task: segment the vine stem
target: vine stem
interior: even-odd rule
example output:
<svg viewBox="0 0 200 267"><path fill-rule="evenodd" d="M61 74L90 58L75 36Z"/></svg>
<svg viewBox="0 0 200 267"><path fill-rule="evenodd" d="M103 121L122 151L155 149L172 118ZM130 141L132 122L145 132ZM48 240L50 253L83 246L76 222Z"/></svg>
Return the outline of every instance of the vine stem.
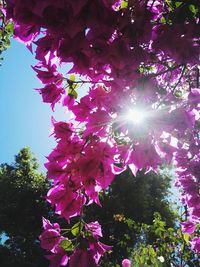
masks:
<svg viewBox="0 0 200 267"><path fill-rule="evenodd" d="M196 84L197 88L199 88L199 84L200 72L198 66L196 69L197 73L197 75Z"/></svg>
<svg viewBox="0 0 200 267"><path fill-rule="evenodd" d="M82 80L74 81L64 77L63 79L62 77L62 79L67 81L69 85L72 84L104 84L102 83L111 81L113 80L106 80L96 81L88 80L90 81L84 80Z"/></svg>
<svg viewBox="0 0 200 267"><path fill-rule="evenodd" d="M184 65L180 76L172 91L173 94L176 88L180 82L183 76L186 69L186 65Z"/></svg>
<svg viewBox="0 0 200 267"><path fill-rule="evenodd" d="M173 93L172 94L174 93L176 88L177 88L178 84L180 83L185 71L186 67L186 65L183 65L183 68L179 78L177 82L174 86L174 87L171 92L170 92L161 99L157 107L158 110L158 108L164 101L169 95L169 94ZM182 66L181 64L179 67Z"/></svg>
<svg viewBox="0 0 200 267"><path fill-rule="evenodd" d="M173 67L167 67L169 68L158 73L154 73L147 76L148 77L152 78L155 77L162 75L168 72L171 72L181 67L182 66L184 65L182 64L178 64L180 65L177 65Z"/></svg>

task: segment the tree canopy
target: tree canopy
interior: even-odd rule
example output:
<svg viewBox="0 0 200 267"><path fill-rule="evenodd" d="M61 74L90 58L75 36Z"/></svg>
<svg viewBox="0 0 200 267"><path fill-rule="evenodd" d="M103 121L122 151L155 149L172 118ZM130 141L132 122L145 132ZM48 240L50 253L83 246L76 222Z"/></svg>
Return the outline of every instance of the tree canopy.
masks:
<svg viewBox="0 0 200 267"><path fill-rule="evenodd" d="M0 258L1 266L5 267L10 266L22 267L47 266L47 263L42 255L42 251L39 247L38 237L41 231L41 226L42 216L47 216L50 210L45 200L45 194L49 186L49 184L45 176L38 171L38 164L35 157L34 157L29 148L23 148L15 158L15 162L10 165L5 163L0 165L0 185L1 189L0 200L0 233L6 235L6 242L0 247Z"/></svg>

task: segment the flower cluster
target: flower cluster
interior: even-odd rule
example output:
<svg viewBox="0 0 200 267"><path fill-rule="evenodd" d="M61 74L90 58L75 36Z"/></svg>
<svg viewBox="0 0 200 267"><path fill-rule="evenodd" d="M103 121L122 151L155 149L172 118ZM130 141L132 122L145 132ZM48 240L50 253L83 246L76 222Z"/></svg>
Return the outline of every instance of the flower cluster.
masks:
<svg viewBox="0 0 200 267"><path fill-rule="evenodd" d="M72 217L78 216L82 219L83 207L94 202L100 206L98 195L101 190L107 188L117 174L129 167L134 175L144 167L147 171L156 170L159 164L175 162L177 166L177 185L183 189L182 199L188 208L192 223L199 223L200 218L199 173L199 112L200 108L199 69L199 24L200 2L195 0L191 5L183 2L155 0L131 0L127 1L105 0L59 0L55 1L43 0L6 0L6 14L15 24L14 34L17 39L23 42L34 54L39 63L33 68L37 76L43 84L43 88L37 89L45 103L50 103L52 110L58 102L74 114L74 122L58 122L53 119L53 134L58 144L50 154L46 166L49 179L53 180L53 185L47 195L47 199L55 209L55 213L69 222ZM49 258L52 266L66 265L69 259L69 266L96 266L107 247L98 241L101 234L96 230L97 223L86 224L77 238L87 239L86 246L78 242L73 254L67 254L62 245L68 240L60 234L59 225L46 222L41 237L41 246L53 253ZM77 88L81 85L89 85L89 90L81 99L78 95ZM64 75L60 73L59 66L72 62L72 68ZM138 122L137 114L134 110L144 113L145 120L142 124ZM193 238L190 243L195 250L199 249L199 239ZM92 233L92 241L86 237L88 231ZM132 118L127 120L127 115L130 111Z"/></svg>
<svg viewBox="0 0 200 267"><path fill-rule="evenodd" d="M60 227L57 223L51 224L47 219L43 218L43 224L44 232L40 236L41 243L41 247L51 253L45 257L50 260L50 267L54 267L65 266L69 263L70 267L89 267L94 267L98 264L101 257L105 252L111 250L111 247L104 244L99 241L99 238L102 237L101 227L98 222L92 222L88 224L84 224L84 233L83 230L83 222L77 224L72 227L71 231L73 235L79 234L78 238L78 242L74 246L72 241L62 235Z"/></svg>

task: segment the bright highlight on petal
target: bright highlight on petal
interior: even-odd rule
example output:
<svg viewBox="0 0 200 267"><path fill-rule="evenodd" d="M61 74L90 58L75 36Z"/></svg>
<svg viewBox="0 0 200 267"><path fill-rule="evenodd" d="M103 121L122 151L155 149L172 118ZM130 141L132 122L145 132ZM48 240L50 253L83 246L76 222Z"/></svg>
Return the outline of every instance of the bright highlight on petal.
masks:
<svg viewBox="0 0 200 267"><path fill-rule="evenodd" d="M129 111L126 116L126 119L134 124L140 124L144 122L146 115L144 111L136 109L133 109L129 110Z"/></svg>

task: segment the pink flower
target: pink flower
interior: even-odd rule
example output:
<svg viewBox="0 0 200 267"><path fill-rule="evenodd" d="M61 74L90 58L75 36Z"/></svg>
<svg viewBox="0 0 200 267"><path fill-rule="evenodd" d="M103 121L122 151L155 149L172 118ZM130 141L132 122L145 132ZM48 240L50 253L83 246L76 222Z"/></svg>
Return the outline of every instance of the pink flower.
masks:
<svg viewBox="0 0 200 267"><path fill-rule="evenodd" d="M48 250L52 252L54 252L59 243L61 239L60 230L60 228L58 224L52 224L47 220L44 217L43 220L43 227L45 231L41 234L39 238L41 242L41 247L44 249Z"/></svg>
<svg viewBox="0 0 200 267"><path fill-rule="evenodd" d="M191 105L195 108L197 108L197 105L199 110L200 100L200 89L196 88L193 89L191 89L191 91L188 96L188 100Z"/></svg>
<svg viewBox="0 0 200 267"><path fill-rule="evenodd" d="M102 237L102 233L101 226L96 220L95 222L91 222L91 223L85 225L86 232L88 230L92 232L94 238L99 239L97 238Z"/></svg>
<svg viewBox="0 0 200 267"><path fill-rule="evenodd" d="M53 229L59 232L60 232L60 227L58 223L51 224L49 220L48 220L43 217L42 220L43 225L43 229L46 230Z"/></svg>
<svg viewBox="0 0 200 267"><path fill-rule="evenodd" d="M88 117L86 126L86 130L84 132L84 136L90 135L91 134L95 134L99 136L105 136L108 130L109 122L111 122L111 117L107 111L98 109L96 112L91 113Z"/></svg>
<svg viewBox="0 0 200 267"><path fill-rule="evenodd" d="M30 45L37 35L38 35L39 31L39 27L35 25L26 25L20 24L21 25L16 24L14 30L15 39L19 40L27 45Z"/></svg>
<svg viewBox="0 0 200 267"><path fill-rule="evenodd" d="M112 249L112 247L104 244L98 241L99 242L95 241L94 242L90 241L89 243L89 247L93 256L94 260L95 260L96 264L98 264L100 259L107 251L111 251Z"/></svg>
<svg viewBox="0 0 200 267"><path fill-rule="evenodd" d="M52 117L52 121L54 128L54 132L53 132L56 139L64 139L66 140L70 138L72 134L74 129L73 130L73 126L72 123L60 122L56 122Z"/></svg>
<svg viewBox="0 0 200 267"><path fill-rule="evenodd" d="M129 160L128 159L129 166L132 171L135 176L137 172L137 171L142 169L143 168L150 168L154 169L162 162L160 157L157 152L153 144L146 142L142 142L139 144L135 145L135 146L131 153Z"/></svg>
<svg viewBox="0 0 200 267"><path fill-rule="evenodd" d="M52 109L53 109L55 105L61 98L61 94L63 93L63 89L59 87L58 87L54 84L48 84L50 85L46 85L44 88L40 89L35 89L42 95L43 101L43 102L47 103L51 103L51 105Z"/></svg>
<svg viewBox="0 0 200 267"><path fill-rule="evenodd" d="M86 120L87 119L89 115L92 110L90 99L88 95L85 96L80 99L80 103L71 107L71 109L75 115L76 116L76 120L81 122Z"/></svg>
<svg viewBox="0 0 200 267"><path fill-rule="evenodd" d="M82 206L85 204L85 197L74 191L69 186L62 184L54 186L50 189L47 195L47 199L54 207L55 205L55 212L63 217L67 220L68 220L72 217L79 215L81 211Z"/></svg>
<svg viewBox="0 0 200 267"><path fill-rule="evenodd" d="M96 267L96 264L91 251L86 249L76 249L73 254L70 258L69 267Z"/></svg>
<svg viewBox="0 0 200 267"><path fill-rule="evenodd" d="M65 173L65 169L61 168L63 167L58 164L59 163L53 162L48 162L44 164L46 165L45 166L48 170L48 178L51 179L57 180L61 180L61 178L65 176L66 172ZM54 155L56 154L52 152L54 156L58 156L59 155Z"/></svg>
<svg viewBox="0 0 200 267"><path fill-rule="evenodd" d="M122 262L122 267L130 267L131 265L131 261L128 259L124 259Z"/></svg>
<svg viewBox="0 0 200 267"><path fill-rule="evenodd" d="M68 262L69 258L66 254L66 251L65 253L64 249L58 247L54 254L46 256L46 257L50 262L50 263L49 267L55 267L66 266Z"/></svg>
<svg viewBox="0 0 200 267"><path fill-rule="evenodd" d="M193 222L189 221L184 221L186 222L182 222L181 225L182 231L185 233L189 233L190 234L194 232L196 228Z"/></svg>
<svg viewBox="0 0 200 267"><path fill-rule="evenodd" d="M37 64L36 66L32 67L33 69L37 74L38 79L44 84L52 84L52 83L61 85L62 83L62 74L57 73L56 70L56 66L54 65L50 66L50 65L43 66L42 64Z"/></svg>
<svg viewBox="0 0 200 267"><path fill-rule="evenodd" d="M64 97L63 101L62 105L63 103L63 106L65 106L69 109L67 110L71 110L73 108L75 101L76 100L72 97L68 95Z"/></svg>
<svg viewBox="0 0 200 267"><path fill-rule="evenodd" d="M41 240L41 246L42 248L53 252L58 244L60 240L60 233L53 229L50 229L45 231L40 235L39 239Z"/></svg>
<svg viewBox="0 0 200 267"><path fill-rule="evenodd" d="M46 66L48 62L47 63L45 58L49 53L50 57L52 57L54 52L56 49L58 45L58 40L55 40L51 35L47 35L37 40L35 43L37 46L35 53L36 55L36 59L41 60L39 61L43 62L44 66ZM50 65L49 63L48 65Z"/></svg>
<svg viewBox="0 0 200 267"><path fill-rule="evenodd" d="M192 250L197 251L195 252L200 253L200 237L194 237L190 242L190 243Z"/></svg>

